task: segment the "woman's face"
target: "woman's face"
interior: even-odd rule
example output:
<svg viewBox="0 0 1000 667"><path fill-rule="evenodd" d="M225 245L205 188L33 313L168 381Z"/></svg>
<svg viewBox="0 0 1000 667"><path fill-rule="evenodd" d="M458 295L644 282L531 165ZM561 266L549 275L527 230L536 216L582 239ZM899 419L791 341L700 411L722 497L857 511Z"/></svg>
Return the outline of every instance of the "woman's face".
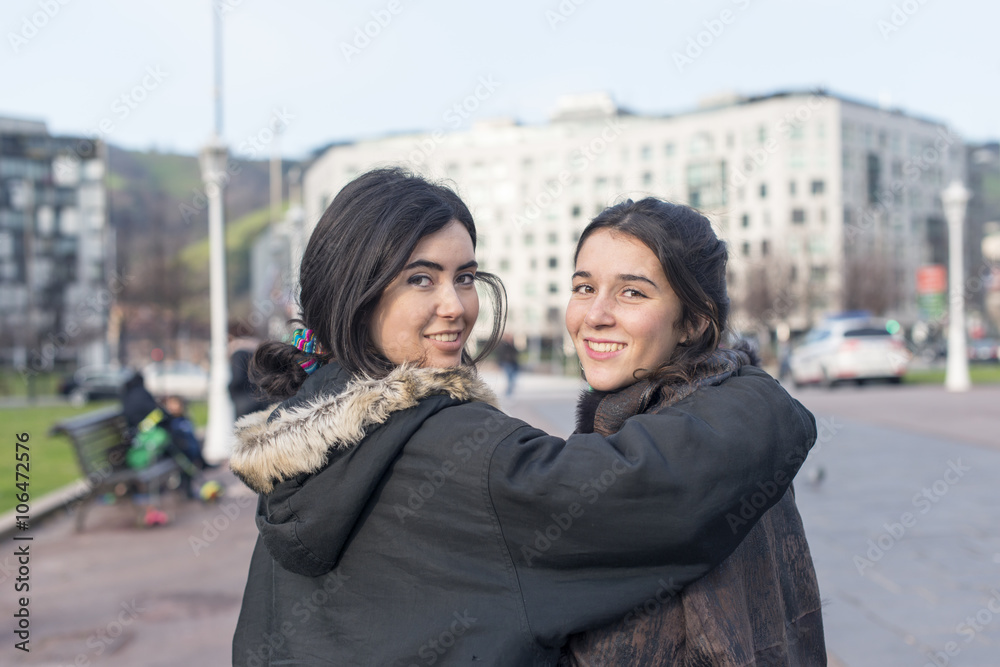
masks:
<svg viewBox="0 0 1000 667"><path fill-rule="evenodd" d="M578 255L572 293L566 312L566 324L580 358L587 381L595 390L614 391L632 384L644 373L634 374L639 369L654 370L668 360L678 343L685 339L685 333L679 327L682 311L681 302L670 286L659 260L647 246L633 237L602 228L587 238Z"/></svg>
<svg viewBox="0 0 1000 667"><path fill-rule="evenodd" d="M460 365L462 352L478 316L479 302L474 282L477 266L470 234L459 221L454 220L442 229L421 239L417 244L402 271L384 291L373 315L373 333L375 345L386 358L395 364L417 362L426 367L444 367Z"/></svg>

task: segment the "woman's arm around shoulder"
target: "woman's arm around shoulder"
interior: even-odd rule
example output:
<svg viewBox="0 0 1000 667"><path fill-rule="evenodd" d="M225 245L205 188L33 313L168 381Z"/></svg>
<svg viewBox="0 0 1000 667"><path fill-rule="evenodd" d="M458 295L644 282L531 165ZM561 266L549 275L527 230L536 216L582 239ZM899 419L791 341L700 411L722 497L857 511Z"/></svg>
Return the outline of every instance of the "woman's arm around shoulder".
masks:
<svg viewBox="0 0 1000 667"><path fill-rule="evenodd" d="M780 500L816 439L815 418L764 371L746 366L721 385L706 387L659 413L634 416L615 435L579 434L564 440L525 426L511 434L495 449L490 463L489 492L516 575L535 636L558 644L563 633L619 619L626 609L663 589L678 589L704 575L733 551L765 511Z"/></svg>

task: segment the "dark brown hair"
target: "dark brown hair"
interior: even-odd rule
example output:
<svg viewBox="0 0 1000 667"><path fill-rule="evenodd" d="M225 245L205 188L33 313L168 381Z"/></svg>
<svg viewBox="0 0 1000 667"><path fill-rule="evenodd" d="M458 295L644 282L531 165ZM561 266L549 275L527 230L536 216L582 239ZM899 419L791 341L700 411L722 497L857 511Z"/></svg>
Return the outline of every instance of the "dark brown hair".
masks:
<svg viewBox="0 0 1000 667"><path fill-rule="evenodd" d="M659 260L670 285L682 304L681 318L675 325L688 331L697 331L702 320L708 324L700 336L678 344L670 358L657 369L639 369L651 371L646 378L659 384L690 382L697 370L698 364L704 361L718 348L727 324L730 306L726 283L727 247L716 235L708 219L692 208L653 198L646 198L636 202L629 200L604 210L584 230L575 249L574 264L588 236L600 230L606 230L631 236L646 245Z"/></svg>
<svg viewBox="0 0 1000 667"><path fill-rule="evenodd" d="M419 241L457 219L466 229L476 247L476 228L470 210L452 190L396 167L367 171L345 186L335 197L313 231L301 261L299 283L300 319L294 321L314 331L322 352L315 355L322 362L334 360L354 376L382 377L396 367L374 347L370 319L385 289L401 271ZM272 398L284 398L293 395L308 376L298 363L310 357L291 345L270 341L259 346L251 365L252 378ZM463 351L462 362L471 365L488 355L498 343L504 326L506 306L504 287L497 276L480 271L476 275L476 282L484 287L493 307L492 333L475 360Z"/></svg>

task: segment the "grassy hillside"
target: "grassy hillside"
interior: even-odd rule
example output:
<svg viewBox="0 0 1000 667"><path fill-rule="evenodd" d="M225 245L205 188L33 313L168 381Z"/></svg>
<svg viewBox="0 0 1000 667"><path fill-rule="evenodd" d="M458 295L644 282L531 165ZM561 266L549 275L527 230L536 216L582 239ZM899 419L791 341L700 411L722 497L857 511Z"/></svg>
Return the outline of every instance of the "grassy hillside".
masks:
<svg viewBox="0 0 1000 667"><path fill-rule="evenodd" d="M237 302L248 297L250 282L250 258L253 244L261 232L268 226L271 217L269 208L265 207L227 223L225 228L227 281L231 301ZM208 314L209 257L209 245L207 237L187 245L177 256L177 264L180 274L184 276L186 290L192 297L185 300L184 309L186 316L194 316L198 313Z"/></svg>

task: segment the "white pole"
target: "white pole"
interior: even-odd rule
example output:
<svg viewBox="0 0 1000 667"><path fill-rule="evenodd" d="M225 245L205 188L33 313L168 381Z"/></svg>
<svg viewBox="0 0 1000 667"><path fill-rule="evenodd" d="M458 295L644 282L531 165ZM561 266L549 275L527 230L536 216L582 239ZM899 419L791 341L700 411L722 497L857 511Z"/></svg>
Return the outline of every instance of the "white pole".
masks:
<svg viewBox="0 0 1000 667"><path fill-rule="evenodd" d="M970 194L958 180L951 183L942 193L942 202L949 229L949 325L945 387L949 392L965 392L971 388L966 343L964 295L964 224L966 207Z"/></svg>
<svg viewBox="0 0 1000 667"><path fill-rule="evenodd" d="M219 11L214 11L215 55L215 130L212 137L201 153L201 169L209 204L210 288L210 374L208 404L208 422L202 456L210 463L227 459L231 451L233 436L234 410L228 391L230 376L228 349L223 191L228 178L226 171L228 152L222 138L222 124L221 19Z"/></svg>

